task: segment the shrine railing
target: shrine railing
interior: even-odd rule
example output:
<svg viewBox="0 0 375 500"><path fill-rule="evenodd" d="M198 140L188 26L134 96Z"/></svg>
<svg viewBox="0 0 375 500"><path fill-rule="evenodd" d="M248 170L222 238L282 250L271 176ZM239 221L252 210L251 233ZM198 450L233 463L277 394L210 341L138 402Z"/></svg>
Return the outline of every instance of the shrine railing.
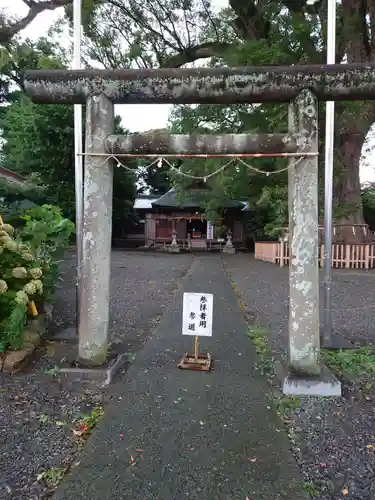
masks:
<svg viewBox="0 0 375 500"><path fill-rule="evenodd" d="M332 267L335 268L358 269L362 268L364 269L375 268L375 243L369 244L351 244L347 245L341 244L332 244ZM289 264L289 246L287 242L283 241L277 242L255 242L255 258L259 260L276 264L283 267ZM319 266L323 268L324 262L324 245L321 245L319 251Z"/></svg>

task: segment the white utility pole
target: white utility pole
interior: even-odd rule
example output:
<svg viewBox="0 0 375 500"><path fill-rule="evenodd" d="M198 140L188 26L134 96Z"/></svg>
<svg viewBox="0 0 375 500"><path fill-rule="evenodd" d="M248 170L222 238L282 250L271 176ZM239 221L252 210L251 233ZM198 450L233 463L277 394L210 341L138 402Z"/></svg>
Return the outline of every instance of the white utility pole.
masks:
<svg viewBox="0 0 375 500"><path fill-rule="evenodd" d="M330 347L332 340L332 322L331 299L332 273L332 235L333 229L332 218L333 196L333 170L334 148L334 126L335 102L326 102L326 109L325 153L325 181L324 222L324 320L323 331L321 337L321 342L322 346ZM328 0L327 27L327 64L336 64L336 0Z"/></svg>
<svg viewBox="0 0 375 500"><path fill-rule="evenodd" d="M83 136L82 131L82 105L76 104L74 107L74 135L75 157L75 188L76 210L76 241L77 263L77 283L76 287L77 307L77 330L78 330L80 310L80 284L82 260L83 242L83 168L82 145ZM81 0L73 0L73 22L74 44L73 60L72 65L73 69L81 69Z"/></svg>

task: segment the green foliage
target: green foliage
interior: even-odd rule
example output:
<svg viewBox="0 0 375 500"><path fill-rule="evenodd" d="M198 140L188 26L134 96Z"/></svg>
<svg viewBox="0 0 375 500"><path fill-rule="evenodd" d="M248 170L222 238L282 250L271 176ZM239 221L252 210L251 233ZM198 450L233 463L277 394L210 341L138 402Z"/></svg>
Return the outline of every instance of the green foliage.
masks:
<svg viewBox="0 0 375 500"><path fill-rule="evenodd" d="M262 374L269 374L273 372L274 360L272 356L272 353L268 345L266 335L267 332L262 328L254 326L248 328L248 335L252 342L255 348L257 354L259 358L259 363L257 363L256 368Z"/></svg>
<svg viewBox="0 0 375 500"><path fill-rule="evenodd" d="M38 187L32 197L29 190L27 188L22 197L20 191L16 195L17 201L30 200L37 204L50 203L58 205L65 217L75 221L75 207L74 122L73 107L61 105L38 106L25 96L18 92L13 95L7 94L6 99L10 105L4 109L3 117L0 113L0 127L4 141L1 165L24 176L38 177ZM21 70L36 68L61 68L65 66L58 47L46 39L40 39L36 44L29 41L22 43L15 40L7 47L2 49L4 70L6 74L6 80L22 86ZM124 169L116 168L114 174L113 203L113 234L119 236L127 232L136 219L133 209L134 198L136 193L136 176ZM116 117L116 133L123 133L120 124L120 119ZM136 162L127 160L127 167L137 168ZM6 198L9 202L11 197L7 192ZM13 205L12 209L17 211L17 206ZM6 213L9 204L4 207Z"/></svg>
<svg viewBox="0 0 375 500"><path fill-rule="evenodd" d="M44 68L55 68L57 69L62 67L61 62L56 55L58 51L58 46L45 38L41 38L35 42L28 40L22 40L16 36L8 43L0 46L0 104L10 104L19 97L23 84L23 79L22 75L25 70ZM3 118L6 108L2 106L0 109L0 122Z"/></svg>
<svg viewBox="0 0 375 500"><path fill-rule="evenodd" d="M334 351L322 350L322 356L324 361L331 370L340 377L344 377L348 379L352 379L355 377L370 377L374 378L375 372L375 356L370 347L361 347L353 350L344 350Z"/></svg>
<svg viewBox="0 0 375 500"><path fill-rule="evenodd" d="M137 189L136 183L137 179L136 170L138 166L137 160L129 159L121 159L126 168L120 165L116 167L114 171L113 194L112 229L113 237L122 237L128 234L133 226L138 220L133 207ZM115 119L115 134L124 134L128 131L121 126L121 120L118 115Z"/></svg>
<svg viewBox="0 0 375 500"><path fill-rule="evenodd" d="M43 206L28 210L22 218L25 224L20 231L20 236L24 242L26 242L35 254L37 260L42 267L44 278L44 300L50 301L53 297L58 276L58 265L64 254L66 248L74 231L74 224L69 220L63 217L60 208L49 205L43 205Z"/></svg>
<svg viewBox="0 0 375 500"><path fill-rule="evenodd" d="M71 220L75 220L74 151L73 109L71 106L57 105L42 106L34 104L26 97L22 96L8 107L5 118L3 135L6 140L3 163L8 168L25 176L37 176L43 187L39 187L35 192L61 207L63 214ZM126 232L135 219L133 208L134 199L136 192L135 175L122 168L116 168L114 172L113 203L113 220L114 236ZM40 196L28 197L29 191L25 188L24 196L29 200L40 202ZM127 166L132 166L132 162L127 162Z"/></svg>
<svg viewBox="0 0 375 500"><path fill-rule="evenodd" d="M287 175L285 159L274 159L270 158L260 159L255 158L242 161L232 161L228 167L224 167L228 160L208 159L203 161L199 159L184 161L181 170L186 173L201 176L208 176L213 172L221 171L207 181L211 191L210 200L205 205L205 217L214 222L218 222L222 216L222 207L224 202L229 199L233 200L248 201L250 213L248 215L248 236L257 239L276 238L280 235L288 217ZM269 131L268 127L275 127L270 131L276 131L275 121L286 110L281 106L275 107L273 114L260 112L260 108L256 108L253 114L245 113L245 106L236 106L230 107L201 105L203 106L176 106L171 116L171 122L172 130L179 133L188 133L193 130L197 133L219 132L226 133L262 132ZM190 185L190 181L183 177L173 176L174 183L183 191ZM285 124L281 123L277 126L277 131L282 131ZM279 174L273 172L282 170Z"/></svg>
<svg viewBox="0 0 375 500"><path fill-rule="evenodd" d="M0 198L2 202L9 210L13 209L11 207L24 201L27 200L36 204L43 204L47 198L45 186L41 185L31 177L23 184L9 182L4 179L0 179Z"/></svg>
<svg viewBox="0 0 375 500"><path fill-rule="evenodd" d="M147 165L143 165L141 161L139 161L140 173L138 177L138 181L141 187L140 186L139 192L143 192L147 189L151 195L156 195L160 196L168 191L172 186L172 177L169 166L164 164L160 168L154 164L149 166Z"/></svg>
<svg viewBox="0 0 375 500"><path fill-rule="evenodd" d="M17 227L21 224L20 215L25 213L28 209L53 201L46 196L46 188L37 181L34 176L32 176L23 184L13 183L0 178L0 214L12 225Z"/></svg>
<svg viewBox="0 0 375 500"><path fill-rule="evenodd" d="M111 68L127 67L178 66L205 58L209 66L239 66L321 64L325 61L327 12L320 1L313 7L307 7L301 2L268 1L230 2L230 7L218 11L210 0L175 1L166 0L163 4L145 0L142 4L122 1L112 4L96 5L85 32L90 57ZM204 132L230 133L241 132L285 132L287 125L287 105L189 106L176 106L171 117L173 131L181 133ZM279 175L268 178L241 169L233 175L231 168L222 174L212 190L213 201L206 208L206 216L221 218L217 212L218 200L232 197L249 201L253 209L252 213L261 225L256 227L254 235L276 235L283 224L287 210L285 194L286 176ZM358 40L359 25L363 26L363 11L354 13L348 6L337 3L337 42L338 62L346 55L350 62L368 61L368 48L371 44L371 30ZM357 154L339 154L346 148L338 144L336 154L341 179L337 179L335 192L337 196L335 215L342 223L353 214L358 221L362 217L358 188L352 194L347 192L349 183L340 181L354 169L358 180L358 165L353 165ZM338 103L337 134L347 134L344 142L349 142L358 132L365 135L374 118L373 110L361 103L345 103ZM262 170L276 170L286 163L281 160L248 160ZM216 169L202 161L193 168L185 162L182 168L198 174ZM268 200L269 213L263 203L265 196ZM184 181L174 180L176 184L184 186ZM369 10L367 18L372 19L373 15ZM264 209L257 204L261 198ZM129 48L121 51L117 48L124 46ZM323 121L319 124L323 135ZM112 23L116 17L116 28ZM361 113L363 120L357 119ZM216 161L218 168L222 162ZM351 202L345 205L349 197Z"/></svg>
<svg viewBox="0 0 375 500"><path fill-rule="evenodd" d="M3 135L6 142L4 149L4 163L6 167L25 176L38 173L45 187L45 194L55 200L69 218L74 218L74 206L75 202L74 185L74 155L73 110L71 106L58 105L42 106L34 104L26 97L22 96L8 107L3 128Z"/></svg>
<svg viewBox="0 0 375 500"><path fill-rule="evenodd" d="M0 227L0 250L1 254L0 267L0 341L3 347L9 346L13 348L17 348L21 346L23 329L26 322L26 314L28 303L43 292L43 285L41 279L42 275L42 271L34 253L30 247L22 242L20 238L14 234L14 228L8 224L2 224Z"/></svg>
<svg viewBox="0 0 375 500"><path fill-rule="evenodd" d="M364 190L362 194L362 201L363 205L364 217L366 222L373 231L375 231L375 189L373 186L368 189Z"/></svg>
<svg viewBox="0 0 375 500"><path fill-rule="evenodd" d="M113 193L112 231L114 237L122 237L128 234L134 223L137 222L137 217L133 208L135 196L136 196L136 177L134 173L127 171L121 167L117 167L114 172Z"/></svg>
<svg viewBox="0 0 375 500"><path fill-rule="evenodd" d="M93 431L94 427L98 424L100 420L104 415L104 409L100 406L93 408L89 414L87 415L82 415L79 419L78 421L82 430L84 434L89 435Z"/></svg>
<svg viewBox="0 0 375 500"><path fill-rule="evenodd" d="M74 225L68 220L62 217L60 209L49 204L26 211L20 218L23 224L16 230L9 224L0 225L0 343L2 348L19 348L22 344L24 327L27 320L30 301L35 300L39 302L50 301L53 297L58 276L58 264L74 230Z"/></svg>
<svg viewBox="0 0 375 500"><path fill-rule="evenodd" d="M84 54L85 61L94 61L107 68L134 67L176 67L205 58L209 66L239 66L321 64L325 61L327 11L321 1L308 8L303 2L268 1L230 2L230 7L218 10L212 0L167 0L155 3L151 0L140 2L85 0L83 4ZM8 153L9 167L26 172L40 172L49 192L68 217L74 218L74 174L72 148L72 115L62 117L64 106L39 106L34 110L30 104L20 103L17 95L10 92L10 82L22 86L21 69L58 66L64 63L63 50L43 38L35 44L14 39L3 49L0 59L0 87L7 102L18 102L4 127L10 146ZM250 203L249 231L252 237L276 237L284 224L287 212L286 193L287 175L281 174L266 176L253 171L239 163L225 170L211 182L212 198L205 206L207 216L212 220L220 221L220 204L228 198L246 200ZM173 131L180 133L200 133L285 132L287 127L287 105L190 106L176 106L172 112L171 121ZM357 153L359 137L364 137L375 117L371 104L340 102L337 106L337 137L345 137L345 144L336 141L335 218L342 223L350 217L361 220L362 210L359 198ZM369 51L375 23L368 5L354 13L350 6L337 2L337 61L345 56L349 62L370 61L374 56ZM131 204L135 193L134 176L130 175L114 185L114 233L119 234L135 221ZM141 176L141 181L156 194L164 192L173 184L185 187L185 181L177 178L166 169L151 168ZM222 161L183 162L181 169L197 175L217 170L222 165ZM254 159L246 162L264 172L279 170L287 165L283 159ZM34 133L41 123L45 123L47 130L42 133L44 140ZM54 29L56 35L62 33L63 23L61 19ZM72 7L67 5L65 12L71 25ZM362 31L364 18L368 19L368 31ZM319 124L323 139L324 128L322 119ZM324 119L324 106L320 106L320 115ZM54 137L48 138L48 130L53 131ZM35 153L32 148L36 138ZM46 150L52 144L52 152Z"/></svg>

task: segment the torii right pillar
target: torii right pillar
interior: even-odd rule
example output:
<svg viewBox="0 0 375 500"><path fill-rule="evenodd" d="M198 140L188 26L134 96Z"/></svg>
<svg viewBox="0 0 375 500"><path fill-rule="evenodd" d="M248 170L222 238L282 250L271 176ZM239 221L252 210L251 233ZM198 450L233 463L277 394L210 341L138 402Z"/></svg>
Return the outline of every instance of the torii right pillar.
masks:
<svg viewBox="0 0 375 500"><path fill-rule="evenodd" d="M320 351L319 284L318 252L319 248L318 219L319 215L318 208L318 103L313 93L309 90L303 90L289 108L289 131L297 135L297 152L303 154L308 152L308 156L291 157L288 182L289 214L289 286L290 290L289 317L289 372L283 382L283 390L284 394L303 395L341 395L341 385L320 362Z"/></svg>

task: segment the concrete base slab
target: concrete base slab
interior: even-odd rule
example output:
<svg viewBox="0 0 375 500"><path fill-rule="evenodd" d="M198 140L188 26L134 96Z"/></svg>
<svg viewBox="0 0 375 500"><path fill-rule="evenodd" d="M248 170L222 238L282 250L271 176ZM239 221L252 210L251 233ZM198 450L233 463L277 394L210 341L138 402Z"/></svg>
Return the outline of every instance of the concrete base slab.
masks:
<svg viewBox="0 0 375 500"><path fill-rule="evenodd" d="M275 373L281 384L281 389L284 395L299 396L309 396L332 397L341 397L342 393L341 388L341 383L330 371L325 365L322 365L321 370L321 374L318 376L307 377L300 376L292 372L280 363L277 363L275 367Z"/></svg>
<svg viewBox="0 0 375 500"><path fill-rule="evenodd" d="M168 252L171 253L179 253L180 251L180 247L178 246L172 246L172 245L168 248Z"/></svg>
<svg viewBox="0 0 375 500"><path fill-rule="evenodd" d="M331 334L331 338L329 340L327 339L321 339L321 348L332 350L344 350L357 349L355 348L359 347L354 344L356 343L350 342L341 336L340 336L336 334Z"/></svg>
<svg viewBox="0 0 375 500"><path fill-rule="evenodd" d="M126 363L129 363L128 359L125 353L116 356L118 357L109 363L107 367L93 368L74 368L64 367L60 368L59 373L68 378L80 379L85 380L94 380L100 383L103 388L111 384L116 374L123 368Z"/></svg>
<svg viewBox="0 0 375 500"><path fill-rule="evenodd" d="M60 342L78 342L78 337L77 328L75 327L69 327L62 330L60 330L55 333L48 338L48 340L56 341Z"/></svg>
<svg viewBox="0 0 375 500"><path fill-rule="evenodd" d="M222 253L231 254L235 254L235 248L232 246L224 246L222 251L224 252Z"/></svg>

